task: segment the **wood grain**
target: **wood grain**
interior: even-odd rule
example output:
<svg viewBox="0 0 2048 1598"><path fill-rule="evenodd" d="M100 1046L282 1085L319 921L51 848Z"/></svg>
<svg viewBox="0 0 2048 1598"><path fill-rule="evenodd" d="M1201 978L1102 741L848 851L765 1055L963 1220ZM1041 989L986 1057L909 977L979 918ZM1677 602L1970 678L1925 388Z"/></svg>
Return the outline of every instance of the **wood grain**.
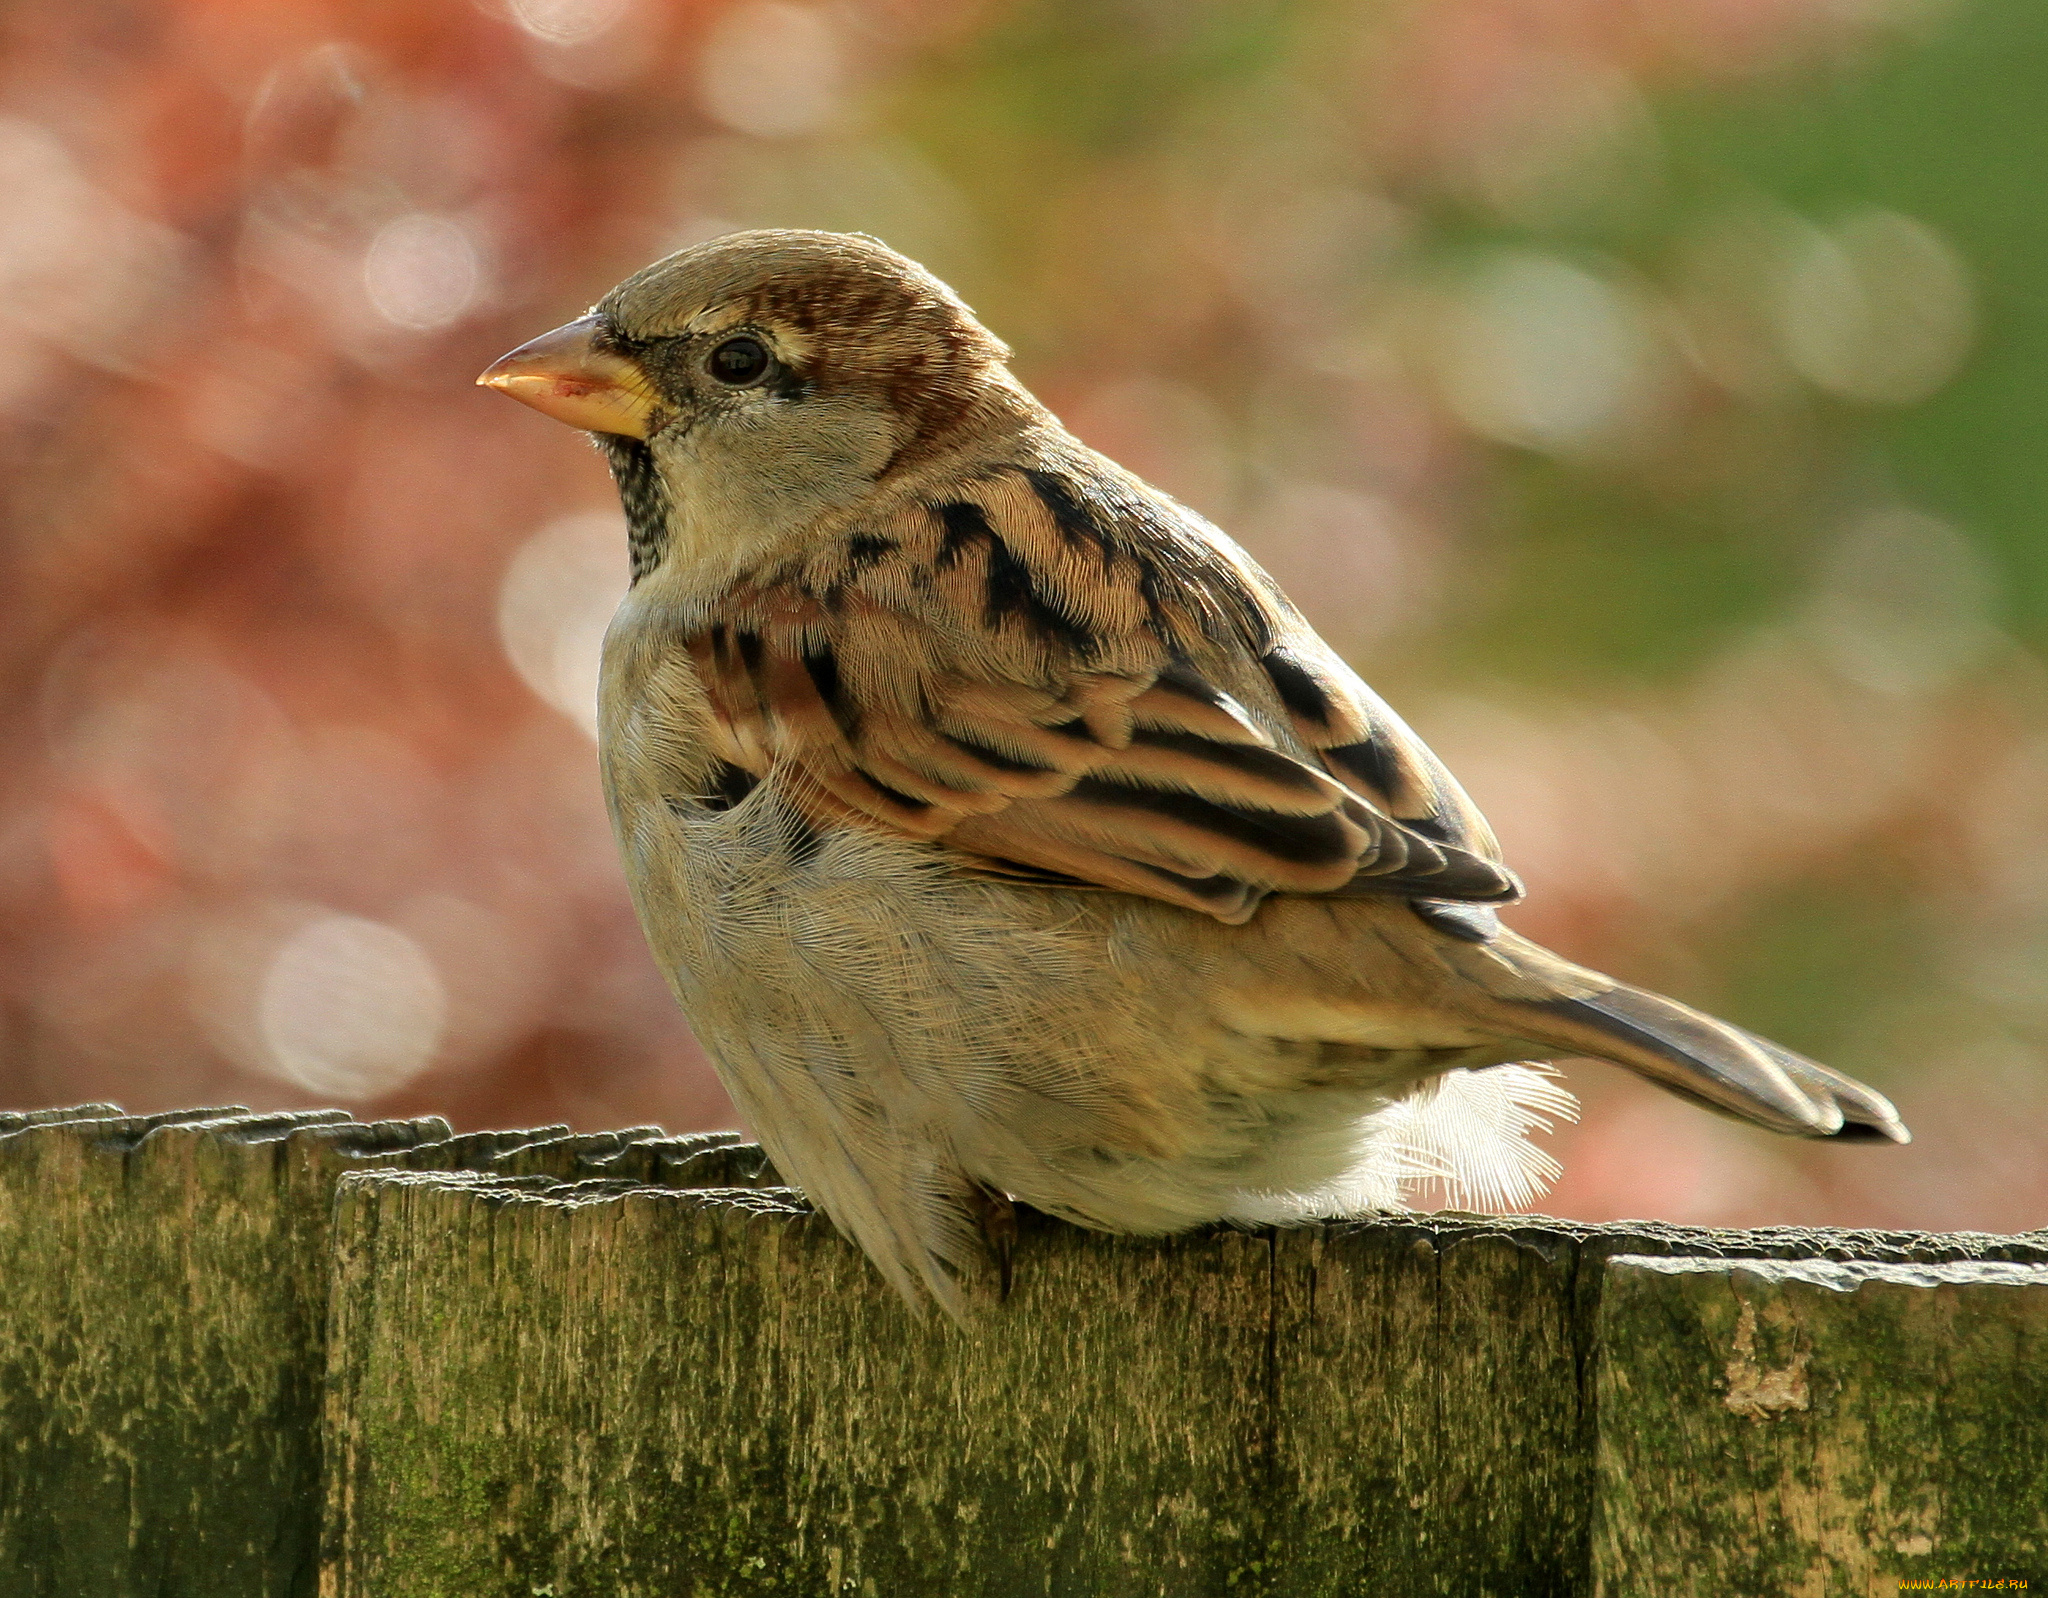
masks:
<svg viewBox="0 0 2048 1598"><path fill-rule="evenodd" d="M1761 1593L1807 1598L1893 1594L1902 1578L2048 1579L2048 1265L1986 1262L1883 1264L1816 1261L1648 1259L1611 1259L1599 1316L1596 1593Z"/></svg>
<svg viewBox="0 0 2048 1598"><path fill-rule="evenodd" d="M1269 1232L1218 1230L1158 1241L1105 1238L1026 1213L1012 1297L975 1282L970 1327L918 1317L733 1134L449 1132L438 1119L359 1125L337 1111L258 1116L235 1108L134 1117L102 1104L0 1120L0 1591L10 1598L653 1598L843 1594L891 1598L1257 1598L1894 1592L1898 1575L2037 1578L2048 1527L2048 1236L1732 1231L1439 1214Z"/></svg>
<svg viewBox="0 0 2048 1598"><path fill-rule="evenodd" d="M563 1127L452 1138L440 1118L361 1125L339 1110L254 1116L240 1106L126 1117L113 1105L0 1116L0 1514L0 1593L9 1598L295 1598L315 1588L321 1494L320 1426L333 1186L342 1171L370 1164L546 1172L563 1177L623 1171L642 1182L758 1180L765 1162L731 1135L667 1140L656 1130L576 1136Z"/></svg>
<svg viewBox="0 0 2048 1598"><path fill-rule="evenodd" d="M328 1416L333 1445L324 1598L723 1594L1025 1595L1578 1594L1592 1591L1596 1460L1607 1425L1635 1425L1624 1409L1594 1406L1604 1283L1614 1254L2048 1258L2037 1240L1807 1232L1723 1233L1436 1216L1269 1233L1218 1231L1159 1242L1109 1239L1040 1220L1026 1229L1016 1291L1006 1304L984 1292L970 1330L913 1316L826 1226L781 1195L367 1172L340 1183Z"/></svg>

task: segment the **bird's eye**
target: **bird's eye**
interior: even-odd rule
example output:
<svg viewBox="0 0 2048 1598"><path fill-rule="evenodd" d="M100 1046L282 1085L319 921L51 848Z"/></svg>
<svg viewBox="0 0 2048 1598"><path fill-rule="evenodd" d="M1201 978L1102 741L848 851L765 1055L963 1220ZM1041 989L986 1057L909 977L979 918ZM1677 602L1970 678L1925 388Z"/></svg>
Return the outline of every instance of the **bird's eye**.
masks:
<svg viewBox="0 0 2048 1598"><path fill-rule="evenodd" d="M722 342L711 351L706 365L710 375L721 383L733 386L744 386L759 381L769 370L771 363L769 352L758 339L748 336L738 336Z"/></svg>

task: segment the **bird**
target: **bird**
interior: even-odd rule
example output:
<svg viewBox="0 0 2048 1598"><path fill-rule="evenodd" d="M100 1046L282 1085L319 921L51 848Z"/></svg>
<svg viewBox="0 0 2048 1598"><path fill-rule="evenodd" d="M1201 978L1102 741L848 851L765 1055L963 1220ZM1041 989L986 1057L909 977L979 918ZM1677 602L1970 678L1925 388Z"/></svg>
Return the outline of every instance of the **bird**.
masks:
<svg viewBox="0 0 2048 1598"><path fill-rule="evenodd" d="M777 229L734 232L677 252L624 279L588 313L504 355L477 380L593 437L622 498L632 578L602 646L598 760L626 878L652 953L736 1105L781 1173L863 1250L906 1301L963 1317L994 1252L1007 1294L1019 1203L1096 1231L1159 1236L1218 1222L1258 1227L1399 1210L1427 1179L1497 1208L1527 1203L1558 1171L1531 1138L1576 1108L1553 1062L1588 1056L1616 1063L1699 1105L1784 1134L1847 1141L1910 1139L1892 1103L1872 1088L1735 1025L1576 964L1509 930L1497 912L1523 895L1486 820L1446 768L1224 531L1072 436L1011 372L1011 352L939 277L868 235Z"/></svg>

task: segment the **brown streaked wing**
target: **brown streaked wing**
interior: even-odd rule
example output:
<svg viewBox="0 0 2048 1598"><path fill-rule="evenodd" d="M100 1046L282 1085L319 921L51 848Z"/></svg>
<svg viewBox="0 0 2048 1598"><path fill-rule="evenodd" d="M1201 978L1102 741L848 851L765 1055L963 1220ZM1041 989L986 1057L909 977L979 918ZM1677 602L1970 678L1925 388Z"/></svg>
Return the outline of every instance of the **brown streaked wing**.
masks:
<svg viewBox="0 0 2048 1598"><path fill-rule="evenodd" d="M1294 733L1332 775L1406 829L1499 866L1503 860L1497 840L1481 812L1434 754L1391 708L1303 623L1261 658L1260 665L1284 705Z"/></svg>
<svg viewBox="0 0 2048 1598"><path fill-rule="evenodd" d="M785 790L824 823L853 821L943 845L969 871L1015 881L1079 884L1144 895L1241 922L1266 894L1370 891L1498 901L1517 892L1511 876L1470 849L1391 819L1389 801L1421 803L1437 768L1428 760L1391 795L1343 768L1344 747L1380 734L1355 694L1335 694L1311 737L1302 734L1306 694L1281 666L1269 704L1247 708L1192 663L1221 654L1251 666L1271 657L1273 629L1289 622L1219 548L1204 568L1200 545L1186 533L1164 559L1070 479L1015 471L965 485L957 493L856 533L806 566L730 595L717 622L688 642L719 723L721 757L759 777L790 766Z"/></svg>

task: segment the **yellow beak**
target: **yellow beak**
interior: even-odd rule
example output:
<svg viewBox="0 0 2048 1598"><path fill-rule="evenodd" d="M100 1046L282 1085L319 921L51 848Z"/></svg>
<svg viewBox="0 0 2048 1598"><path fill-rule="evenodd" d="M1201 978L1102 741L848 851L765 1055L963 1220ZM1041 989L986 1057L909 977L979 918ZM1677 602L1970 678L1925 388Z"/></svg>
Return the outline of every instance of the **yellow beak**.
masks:
<svg viewBox="0 0 2048 1598"><path fill-rule="evenodd" d="M479 385L495 388L553 418L584 430L644 439L649 433L649 419L659 404L642 369L628 358L593 347L598 318L588 315L534 339L497 360L477 379Z"/></svg>

